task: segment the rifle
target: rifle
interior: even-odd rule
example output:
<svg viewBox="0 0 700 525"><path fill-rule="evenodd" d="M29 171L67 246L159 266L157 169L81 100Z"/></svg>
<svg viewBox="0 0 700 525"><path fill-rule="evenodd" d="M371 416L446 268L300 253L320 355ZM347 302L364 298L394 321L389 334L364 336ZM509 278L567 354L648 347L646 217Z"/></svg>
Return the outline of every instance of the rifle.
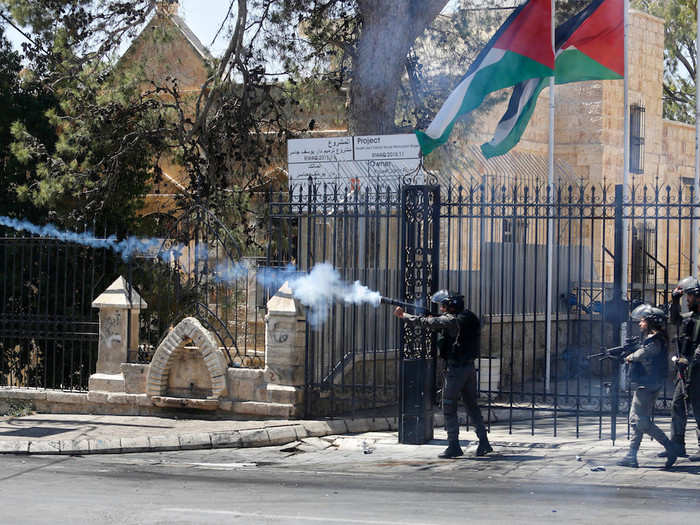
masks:
<svg viewBox="0 0 700 525"><path fill-rule="evenodd" d="M634 352L639 343L639 337L632 336L626 338L625 343L622 345L605 349L598 353L587 356L586 359L600 358L598 360L609 359L613 359L617 361L622 362L626 356Z"/></svg>

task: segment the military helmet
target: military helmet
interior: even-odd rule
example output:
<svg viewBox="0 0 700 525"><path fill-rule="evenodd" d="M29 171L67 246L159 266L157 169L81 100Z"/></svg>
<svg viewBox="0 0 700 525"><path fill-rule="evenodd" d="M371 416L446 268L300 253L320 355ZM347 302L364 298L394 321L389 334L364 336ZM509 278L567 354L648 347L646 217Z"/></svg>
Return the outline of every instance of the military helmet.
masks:
<svg viewBox="0 0 700 525"><path fill-rule="evenodd" d="M678 287L682 289L683 293L693 295L700 295L700 283L696 277L690 276L683 279L678 283Z"/></svg>
<svg viewBox="0 0 700 525"><path fill-rule="evenodd" d="M645 320L652 328L661 328L665 325L667 318L665 313L660 309L647 304L642 304L638 306L631 312L630 317L633 321L638 321Z"/></svg>
<svg viewBox="0 0 700 525"><path fill-rule="evenodd" d="M445 288L434 293L431 297L431 302L435 303L436 304L441 304L446 300L449 298L450 294Z"/></svg>
<svg viewBox="0 0 700 525"><path fill-rule="evenodd" d="M450 292L444 289L434 293L431 297L431 302L443 305L449 309L453 309L460 313L465 308L463 295L455 292Z"/></svg>

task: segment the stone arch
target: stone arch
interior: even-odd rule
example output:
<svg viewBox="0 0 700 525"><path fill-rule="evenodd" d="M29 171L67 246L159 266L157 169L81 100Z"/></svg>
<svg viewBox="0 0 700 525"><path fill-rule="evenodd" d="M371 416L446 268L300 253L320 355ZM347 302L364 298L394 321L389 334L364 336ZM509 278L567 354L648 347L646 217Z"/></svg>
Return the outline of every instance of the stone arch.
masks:
<svg viewBox="0 0 700 525"><path fill-rule="evenodd" d="M184 319L166 336L157 349L150 365L147 381L146 394L150 397L163 396L167 391L169 371L173 361L174 353L187 337L191 339L199 349L202 358L209 372L212 386L212 398L216 399L222 396L226 390L226 364L213 336L206 330L196 318L190 317Z"/></svg>

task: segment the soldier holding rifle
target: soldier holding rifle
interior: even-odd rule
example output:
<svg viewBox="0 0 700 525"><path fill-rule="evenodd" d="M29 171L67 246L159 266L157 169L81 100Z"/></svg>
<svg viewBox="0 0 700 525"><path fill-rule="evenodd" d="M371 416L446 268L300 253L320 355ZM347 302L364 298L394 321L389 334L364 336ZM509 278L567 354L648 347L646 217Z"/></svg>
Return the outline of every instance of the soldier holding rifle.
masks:
<svg viewBox="0 0 700 525"><path fill-rule="evenodd" d="M621 466L638 467L637 456L644 432L651 436L665 447L666 469L673 465L680 453L681 447L669 439L660 428L653 423L651 417L655 402L663 386L668 371L667 336L665 331L666 317L663 311L647 304L642 304L633 310L630 317L633 321L638 321L641 333L641 340L636 350L630 353L623 352L621 356L629 368L629 380L634 391L629 418L632 431L629 450L626 456L616 463Z"/></svg>
<svg viewBox="0 0 700 525"><path fill-rule="evenodd" d="M674 393L672 403L672 422L671 439L681 447L680 455L686 457L685 436L688 403L692 406L696 423L696 434L700 448L700 298L700 282L694 277L687 277L679 282L677 287L672 293L671 321L679 327L678 338L677 354L674 360L676 364L676 376ZM680 299L681 295L685 295L689 312L681 314L680 309Z"/></svg>
<svg viewBox="0 0 700 525"><path fill-rule="evenodd" d="M463 296L442 290L432 295L431 301L440 305L440 315L435 317L406 314L401 306L397 307L394 312L395 316L409 323L418 324L437 333L437 344L440 356L446 360L446 372L443 391L443 410L448 438L448 446L438 457L443 458L452 458L464 455L459 443L458 401L462 396L469 416L475 427L479 442L476 452L476 456L484 456L493 450L488 440L487 433L477 402L477 388L476 371L474 361L479 356L480 336L480 321L474 313L465 309Z"/></svg>

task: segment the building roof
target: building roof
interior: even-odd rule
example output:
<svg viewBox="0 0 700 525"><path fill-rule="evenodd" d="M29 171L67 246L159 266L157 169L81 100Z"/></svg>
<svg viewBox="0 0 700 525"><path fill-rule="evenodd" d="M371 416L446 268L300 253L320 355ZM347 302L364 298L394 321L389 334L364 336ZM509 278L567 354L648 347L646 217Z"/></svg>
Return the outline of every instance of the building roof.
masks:
<svg viewBox="0 0 700 525"><path fill-rule="evenodd" d="M213 57L207 48L205 47L194 33L180 16L174 14L168 16L171 20L181 32L201 57L207 61L213 61Z"/></svg>

